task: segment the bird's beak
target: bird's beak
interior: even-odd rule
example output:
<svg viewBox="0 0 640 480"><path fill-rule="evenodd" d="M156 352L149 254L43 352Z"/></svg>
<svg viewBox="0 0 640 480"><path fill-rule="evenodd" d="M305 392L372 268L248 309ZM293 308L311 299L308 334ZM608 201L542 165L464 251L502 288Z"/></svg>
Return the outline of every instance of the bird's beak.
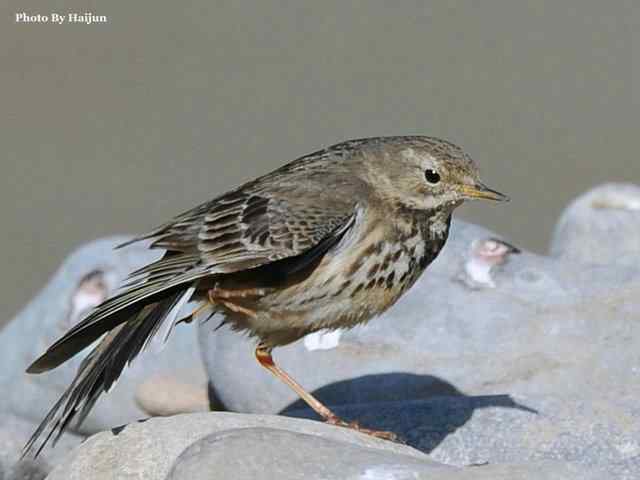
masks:
<svg viewBox="0 0 640 480"><path fill-rule="evenodd" d="M509 201L510 199L508 196L489 188L481 183L479 182L474 185L463 185L460 187L460 191L465 198L472 199L485 199L503 202L504 201Z"/></svg>

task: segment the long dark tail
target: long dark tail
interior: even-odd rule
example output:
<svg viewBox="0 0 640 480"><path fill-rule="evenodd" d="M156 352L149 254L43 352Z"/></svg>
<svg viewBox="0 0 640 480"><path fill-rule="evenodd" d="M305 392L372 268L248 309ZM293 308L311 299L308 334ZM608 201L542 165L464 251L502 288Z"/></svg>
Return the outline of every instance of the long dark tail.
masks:
<svg viewBox="0 0 640 480"><path fill-rule="evenodd" d="M82 362L72 383L52 408L23 448L23 458L34 451L36 457L51 439L56 442L74 418L77 426L85 419L101 393L109 390L119 377L125 366L129 364L158 332L163 322L167 322L166 338L175 323L180 307L190 300L195 290L196 274L173 274L169 280L165 275L147 276L127 290L105 301L55 343L27 369L27 373L41 373L55 368L102 337L98 344ZM131 275L146 273L141 270ZM163 260L165 264L169 260L166 256Z"/></svg>

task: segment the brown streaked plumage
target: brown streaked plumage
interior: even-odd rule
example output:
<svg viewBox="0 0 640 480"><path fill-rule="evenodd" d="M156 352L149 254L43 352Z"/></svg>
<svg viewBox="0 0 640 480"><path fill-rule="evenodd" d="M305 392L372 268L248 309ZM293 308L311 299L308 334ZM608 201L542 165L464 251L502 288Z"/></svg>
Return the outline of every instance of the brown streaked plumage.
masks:
<svg viewBox="0 0 640 480"><path fill-rule="evenodd" d="M162 258L132 273L123 290L97 307L53 345L27 369L30 374L51 370L99 339L98 344L81 365L71 385L47 415L25 447L25 455L41 440L36 455L53 435L57 438L74 418L79 424L87 415L100 394L112 387L124 368L155 336L167 337L175 324L193 319L195 313L178 319L179 308L191 299L203 302L197 310L221 313L233 329L247 332L258 339L256 356L260 363L288 384L327 421L391 439L389 432L374 432L342 421L274 364L270 351L320 329L352 327L385 311L405 293L444 246L448 233L452 211L467 198L507 199L502 195L482 185L473 161L459 147L437 138L416 136L371 138L347 141L300 158L268 174L182 214L149 233L133 240L150 240L150 247L167 250Z"/></svg>

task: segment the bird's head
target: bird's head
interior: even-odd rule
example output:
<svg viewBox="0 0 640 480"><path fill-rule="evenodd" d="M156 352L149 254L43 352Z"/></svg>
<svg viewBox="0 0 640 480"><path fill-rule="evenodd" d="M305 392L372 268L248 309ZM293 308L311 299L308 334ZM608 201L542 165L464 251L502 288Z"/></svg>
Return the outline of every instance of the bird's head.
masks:
<svg viewBox="0 0 640 480"><path fill-rule="evenodd" d="M389 137L378 139L363 149L363 164L362 177L371 187L372 192L386 202L414 210L426 210L441 209L452 210L465 200L476 199L485 199L497 201L508 201L507 196L489 188L480 181L478 169L471 158L459 147L447 141L431 137Z"/></svg>

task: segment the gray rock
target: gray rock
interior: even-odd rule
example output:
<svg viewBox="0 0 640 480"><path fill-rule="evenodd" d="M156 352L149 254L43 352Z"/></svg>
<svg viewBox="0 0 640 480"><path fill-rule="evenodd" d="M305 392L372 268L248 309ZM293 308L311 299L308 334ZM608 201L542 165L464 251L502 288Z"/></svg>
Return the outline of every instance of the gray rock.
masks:
<svg viewBox="0 0 640 480"><path fill-rule="evenodd" d="M4 474L0 472L0 480L41 480L45 479L50 469L48 466L39 461L28 460L24 460L15 464Z"/></svg>
<svg viewBox="0 0 640 480"><path fill-rule="evenodd" d="M551 254L568 261L606 265L613 265L621 263L637 264L640 251L640 186L632 184L609 183L597 187L576 198L565 210L556 225L551 243Z"/></svg>
<svg viewBox="0 0 640 480"><path fill-rule="evenodd" d="M41 375L28 375L24 373L26 367L51 344L81 318L84 312L114 291L129 272L156 258L160 252L152 252L138 244L118 251L112 248L129 237L113 237L93 242L80 248L66 260L44 288L0 333L0 364L12 366L0 369L0 411L10 412L39 423L73 378L83 355L79 355L55 370ZM81 431L91 433L147 416L147 412L137 404L154 395L145 381L155 378L178 378L182 384L196 385L203 390L207 383L198 351L194 328L176 328L164 352L146 351L127 370L116 387L99 401L83 425ZM148 388L137 396L138 387L144 384ZM163 409L156 403L153 408ZM177 409L166 407L173 413Z"/></svg>
<svg viewBox="0 0 640 480"><path fill-rule="evenodd" d="M505 395L486 395L469 397L459 396L450 397L442 396L425 400L372 403L337 407L335 412L347 419L357 419L362 424L371 428L394 431L411 446L429 454L430 458L450 465L493 464L524 464L544 460L580 464L588 470L608 471L610 478L629 480L638 478L640 463L640 409L631 410L617 402L590 402L582 398L564 398L540 396L519 397L515 400ZM295 417L314 418L314 412L307 410L287 413Z"/></svg>
<svg viewBox="0 0 640 480"><path fill-rule="evenodd" d="M375 480L480 480L484 479L535 480L543 478L547 480L573 480L602 479L602 472L582 468L575 465L550 462L537 462L527 465L487 465L464 468L454 468L426 459L419 459L404 455L326 439L319 436L265 428L250 428L225 431L210 435L192 444L176 460L167 480L214 480L218 479L251 480L258 478L266 480Z"/></svg>
<svg viewBox="0 0 640 480"><path fill-rule="evenodd" d="M188 479L193 480L220 479L248 480L258 478L269 480L320 479L381 478L411 479L416 478L440 478L440 472L453 469L432 461L386 451L328 439L319 436L266 428L248 428L222 431L205 437L189 446L176 460L166 480Z"/></svg>
<svg viewBox="0 0 640 480"><path fill-rule="evenodd" d="M272 428L322 437L327 440L345 443L419 459L426 459L422 453L409 447L373 438L347 429L328 426L319 422L275 416L245 415L217 412L178 415L171 417L157 417L94 435L73 451L69 461L58 465L49 476L48 480L84 480L88 478L95 480L119 478L141 479L165 479L174 461L183 450L194 442L213 433L240 428Z"/></svg>
<svg viewBox="0 0 640 480"><path fill-rule="evenodd" d="M180 414L170 418L155 418L94 435L74 451L68 461L57 466L47 480L103 480L118 478L153 480L200 479L216 480L260 478L266 480L308 479L399 480L427 479L432 480L537 480L541 478L552 480L592 480L612 477L595 468L585 469L576 465L545 460L523 465L513 464L472 466L465 468L444 465L407 446L372 438L347 429L329 426L316 422L273 416L216 413Z"/></svg>
<svg viewBox="0 0 640 480"><path fill-rule="evenodd" d="M135 398L138 405L150 416L168 416L183 413L190 413L209 410L210 405L207 385L196 385L184 382L175 376L160 374L151 377L140 384L137 388Z"/></svg>
<svg viewBox="0 0 640 480"><path fill-rule="evenodd" d="M60 462L68 455L70 451L82 441L83 437L68 433L61 437L55 449L46 451L34 461L30 459L19 461L22 449L27 440L36 428L36 424L7 413L0 413L0 479L5 480L30 479L34 480L43 479L52 468L52 466Z"/></svg>

